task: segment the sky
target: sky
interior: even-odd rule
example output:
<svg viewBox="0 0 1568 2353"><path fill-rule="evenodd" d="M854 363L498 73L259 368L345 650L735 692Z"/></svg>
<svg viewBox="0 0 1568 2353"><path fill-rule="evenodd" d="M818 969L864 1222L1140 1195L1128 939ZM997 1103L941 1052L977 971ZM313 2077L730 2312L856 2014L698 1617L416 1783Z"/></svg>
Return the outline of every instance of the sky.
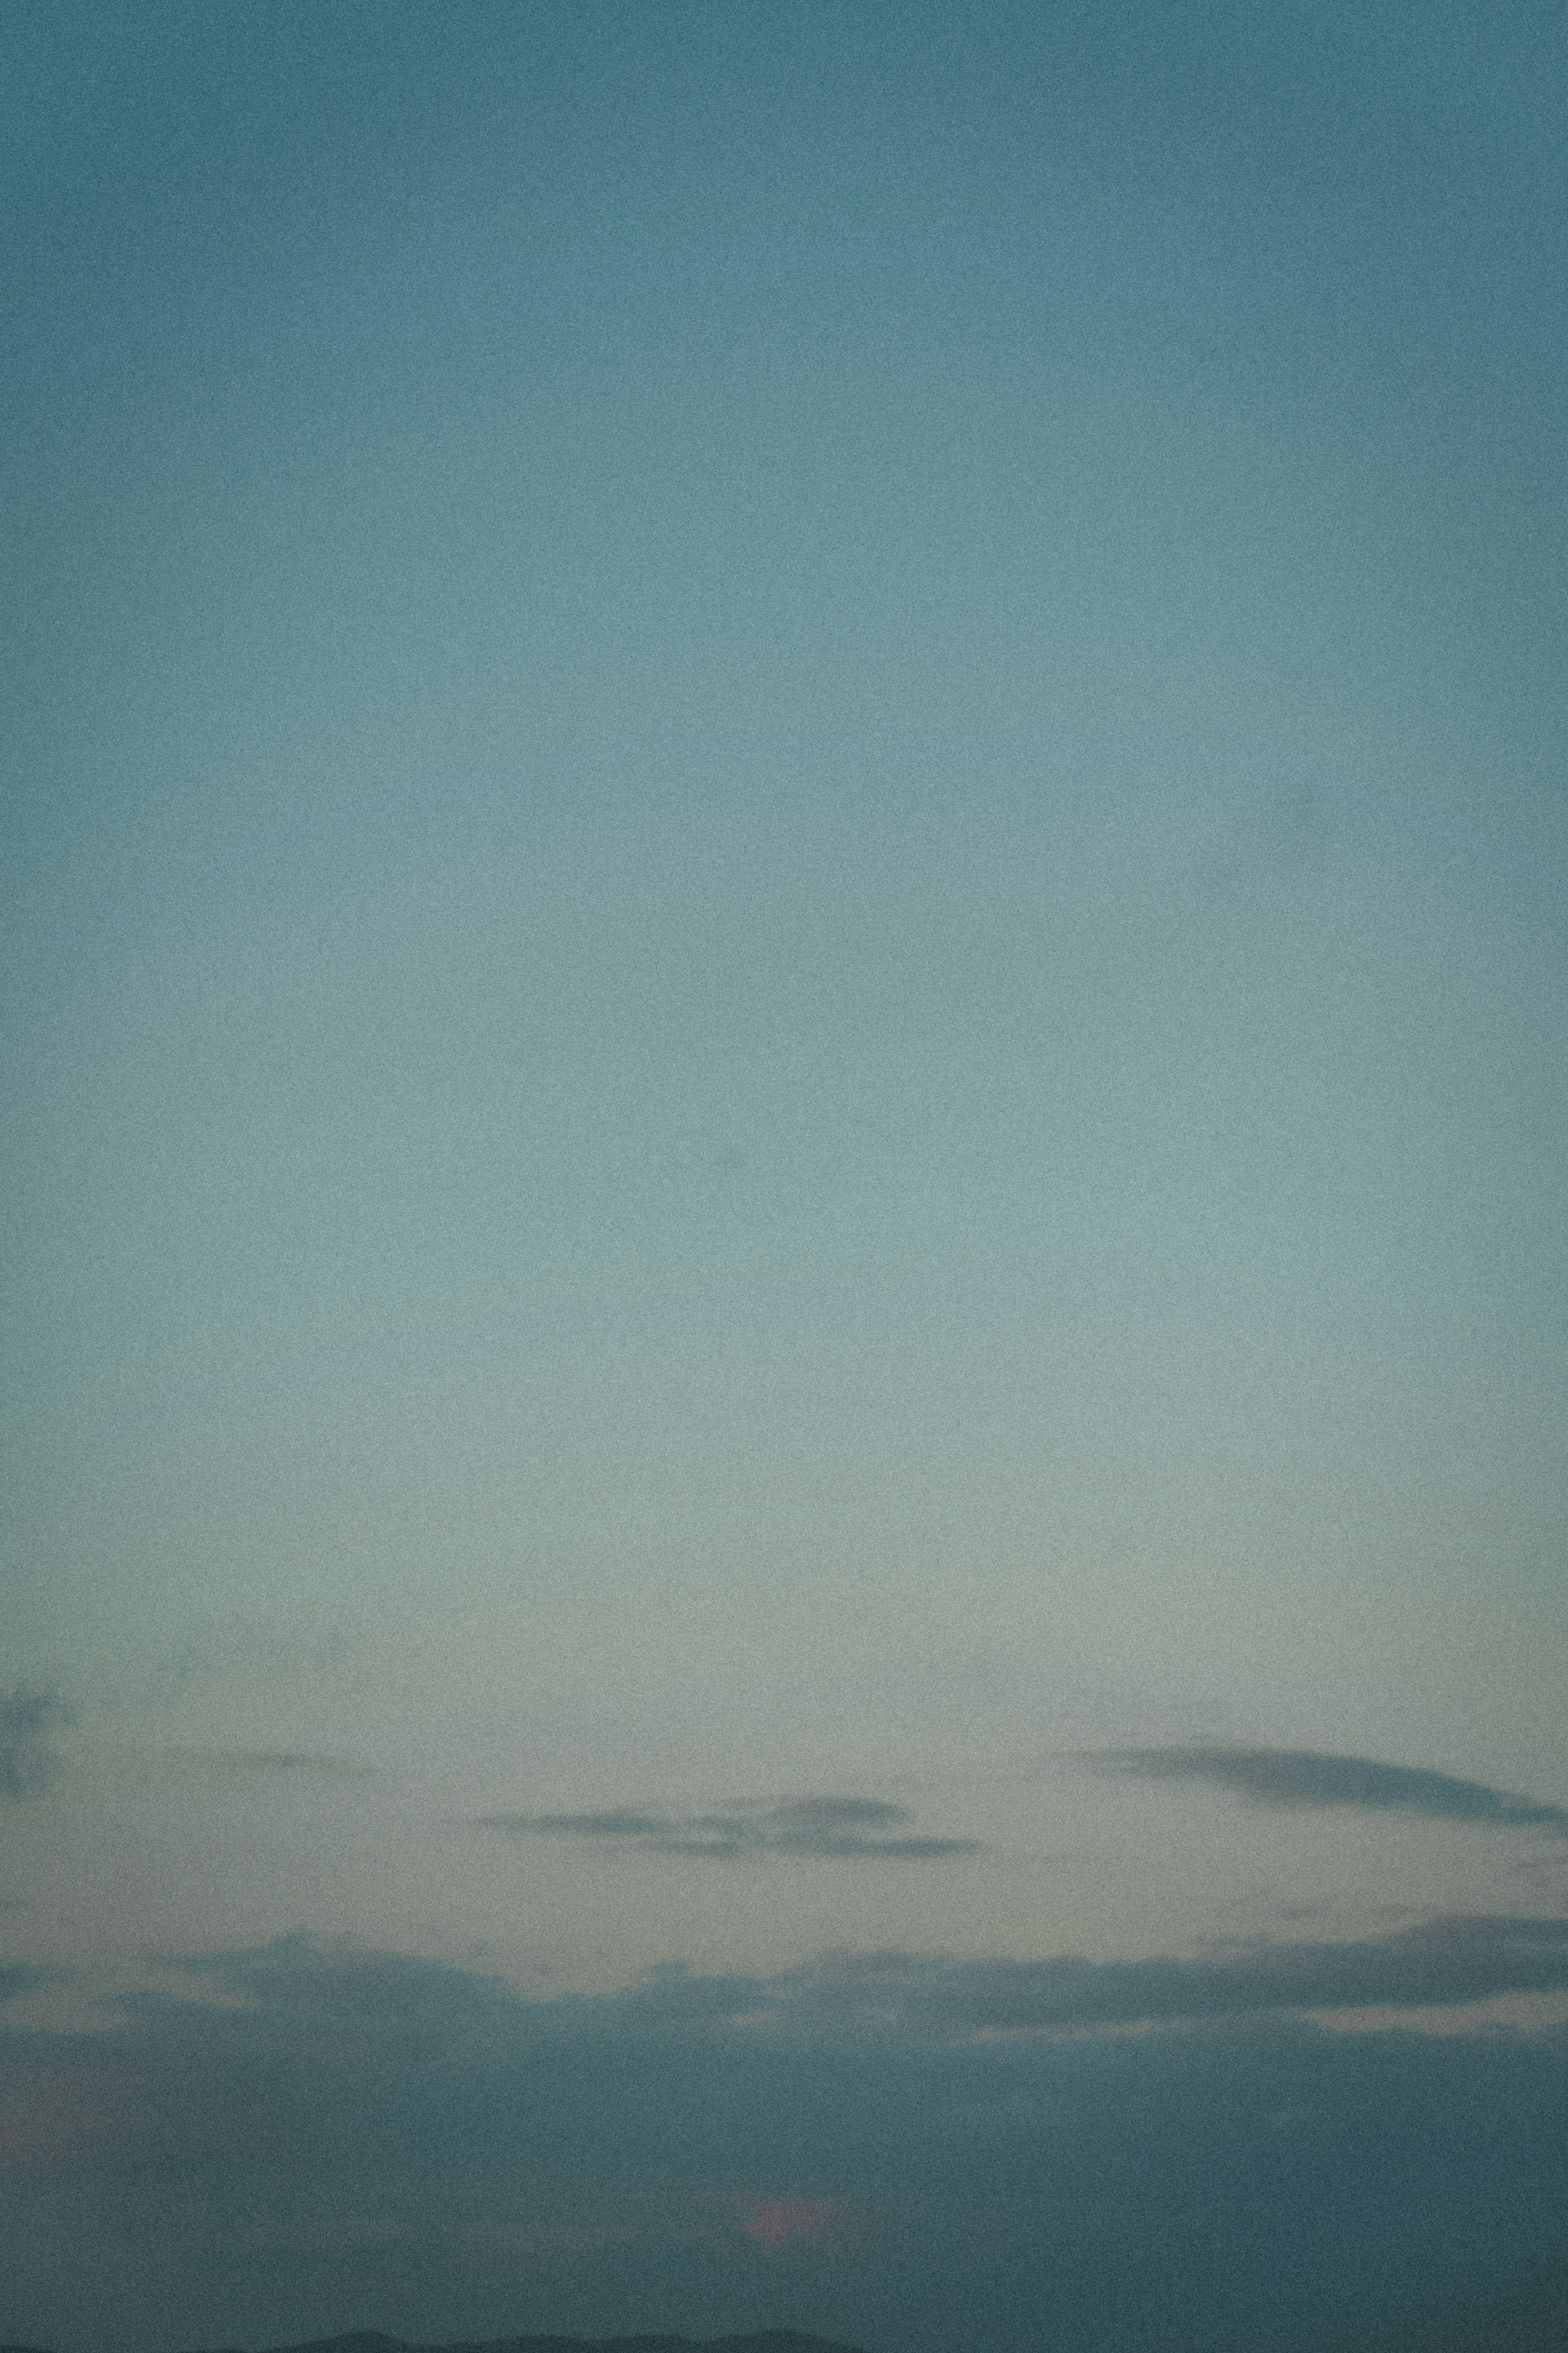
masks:
<svg viewBox="0 0 1568 2353"><path fill-rule="evenodd" d="M0 2333L69 2353L180 2353L377 2327L407 2336L795 2326L879 2353L1073 2353L1545 2348L1568 2324L1567 871L1564 29L1545 5L575 1L186 5L12 0L0 26L0 2208L16 2246Z"/></svg>

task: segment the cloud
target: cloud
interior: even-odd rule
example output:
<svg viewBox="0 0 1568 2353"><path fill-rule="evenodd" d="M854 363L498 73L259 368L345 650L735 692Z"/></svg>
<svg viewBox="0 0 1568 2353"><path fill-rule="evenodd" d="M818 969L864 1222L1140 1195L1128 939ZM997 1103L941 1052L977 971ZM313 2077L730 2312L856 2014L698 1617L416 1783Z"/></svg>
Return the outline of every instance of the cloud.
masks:
<svg viewBox="0 0 1568 2353"><path fill-rule="evenodd" d="M1568 1838L1568 1807L1528 1799L1435 1771L1394 1765L1355 1756L1247 1746L1181 1746L1125 1748L1097 1753L1089 1760L1104 1771L1142 1779L1203 1781L1233 1792L1259 1806L1285 1810L1329 1808L1396 1811L1489 1827L1538 1829Z"/></svg>
<svg viewBox="0 0 1568 2353"><path fill-rule="evenodd" d="M57 1693L18 1685L7 1693L0 1693L0 1796L17 1802L43 1794L60 1768L48 1743L54 1730L75 1721L72 1710Z"/></svg>
<svg viewBox="0 0 1568 2353"><path fill-rule="evenodd" d="M170 1749L162 1754L212 1775L299 1777L334 1779L356 1779L373 1778L376 1768L330 1754L283 1750Z"/></svg>
<svg viewBox="0 0 1568 2353"><path fill-rule="evenodd" d="M1086 2031L1352 2012L1436 2011L1521 1994L1553 1994L1568 1989L1568 1921L1559 1917L1437 1918L1384 1936L1337 1943L1259 1940L1192 1955L1100 1961L1068 1954L1024 1960L934 1957L904 1951L829 1956L774 1976L708 1977L668 1966L615 1996L542 2005L537 2018L544 2031L574 2034L592 2018L613 2031L767 2039L777 2043L956 2045L994 2036L1081 2034Z"/></svg>
<svg viewBox="0 0 1568 2353"><path fill-rule="evenodd" d="M900 1827L910 1819L906 1808L866 1799L823 1797L701 1815L665 1815L626 1810L577 1813L500 1813L479 1818L475 1825L510 1836L562 1839L673 1856L731 1859L773 1855L832 1859L878 1858L911 1861L947 1859L984 1852L981 1841L903 1834Z"/></svg>
<svg viewBox="0 0 1568 2353"><path fill-rule="evenodd" d="M440 1966L289 1938L253 1952L205 1957L184 1966L265 2010L286 1981L293 2017L320 2013L324 2033L347 2031L346 2004L399 2031L437 1983L448 1989L454 2033L489 2051L500 2026L558 2045L584 2039L700 2038L829 2046L958 2045L995 2034L1051 2033L1383 2009L1425 2010L1568 1989L1568 1917L1489 1916L1436 1918L1384 1935L1337 1943L1260 1939L1192 1955L1098 1961L1069 1954L1014 1960L932 1956L895 1949L873 1954L830 1954L780 1973L706 1975L668 1964L614 1994L523 2001L499 1982Z"/></svg>
<svg viewBox="0 0 1568 2353"><path fill-rule="evenodd" d="M1553 1992L1568 1987L1568 1919L1483 1917L1434 1920L1383 1936L1340 1943L1258 1941L1193 1956L1099 1962L1067 1955L1034 1960L942 1959L904 1953L830 1957L758 1984L740 2015L798 2031L858 2032L949 2041L974 2035L1179 2023L1280 2013L1305 2015L1344 2010L1431 2010L1481 2001L1502 1994Z"/></svg>
<svg viewBox="0 0 1568 2353"><path fill-rule="evenodd" d="M1528 2337L1451 2335L1448 2320L1546 2306L1568 2276L1568 2033L1339 2036L1283 2010L1221 2033L1212 2021L1256 2001L1264 1977L1277 1999L1402 1983L1458 1997L1501 1976L1563 1969L1568 1922L1448 1922L1342 1948L1263 1948L1111 1966L1057 1957L1009 1965L906 1954L833 1957L773 1976L659 1977L603 1998L531 2000L468 1968L300 1936L182 1965L241 2000L194 2002L176 1990L131 1999L118 2025L89 2031L0 2031L0 2116L13 2124L0 2171L8 2331L23 2341L106 2353L167 2353L170 2346L289 2345L371 2328L424 2345L514 2338L520 2329L604 2340L637 2329L702 2339L786 2324L845 2344L946 2353L955 2344L1095 2353L1146 2340L1153 2311L1166 2353L1390 2353L1397 2346L1526 2346ZM1180 2010L1210 2023L1153 2035L992 2035L991 2026Z"/></svg>

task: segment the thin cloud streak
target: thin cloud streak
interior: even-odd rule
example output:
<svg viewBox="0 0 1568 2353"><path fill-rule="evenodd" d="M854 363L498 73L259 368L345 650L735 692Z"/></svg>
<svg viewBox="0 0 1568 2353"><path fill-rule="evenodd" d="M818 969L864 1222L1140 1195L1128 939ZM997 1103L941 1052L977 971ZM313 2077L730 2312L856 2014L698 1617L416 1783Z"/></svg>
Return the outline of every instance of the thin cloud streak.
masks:
<svg viewBox="0 0 1568 2353"><path fill-rule="evenodd" d="M732 1811L685 1816L618 1810L576 1813L499 1813L479 1818L474 1826L518 1838L543 1837L675 1857L734 1860L764 1855L837 1860L880 1859L921 1861L949 1859L984 1852L981 1841L906 1834L900 1827L910 1820L908 1810L883 1800L824 1797Z"/></svg>
<svg viewBox="0 0 1568 2353"><path fill-rule="evenodd" d="M1528 1798L1431 1770L1398 1766L1352 1755L1218 1745L1131 1747L1095 1753L1085 1760L1107 1774L1146 1780L1205 1782L1239 1796L1255 1805L1276 1810L1342 1809L1400 1812L1486 1827L1542 1829L1557 1837L1568 1837L1568 1807Z"/></svg>
<svg viewBox="0 0 1568 2353"><path fill-rule="evenodd" d="M165 1751L192 1767L216 1774L322 1778L331 1779L374 1778L376 1768L331 1754L282 1750L202 1750Z"/></svg>

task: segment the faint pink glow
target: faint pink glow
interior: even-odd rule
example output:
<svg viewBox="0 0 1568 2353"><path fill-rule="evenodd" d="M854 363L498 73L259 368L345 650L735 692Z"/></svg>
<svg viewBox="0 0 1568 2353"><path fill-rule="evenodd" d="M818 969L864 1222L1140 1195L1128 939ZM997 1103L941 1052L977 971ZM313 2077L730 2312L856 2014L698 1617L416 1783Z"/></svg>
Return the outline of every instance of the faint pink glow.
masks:
<svg viewBox="0 0 1568 2353"><path fill-rule="evenodd" d="M810 2201L763 2200L750 2210L742 2225L746 2234L768 2249L777 2251L794 2236L811 2241L823 2235L830 2225L832 2210L823 2204Z"/></svg>
<svg viewBox="0 0 1568 2353"><path fill-rule="evenodd" d="M140 2119L112 2097L114 2086L97 2082L86 2070L42 2069L0 2077L0 2166L64 2166L84 2155L91 2142L121 2140L135 2129Z"/></svg>

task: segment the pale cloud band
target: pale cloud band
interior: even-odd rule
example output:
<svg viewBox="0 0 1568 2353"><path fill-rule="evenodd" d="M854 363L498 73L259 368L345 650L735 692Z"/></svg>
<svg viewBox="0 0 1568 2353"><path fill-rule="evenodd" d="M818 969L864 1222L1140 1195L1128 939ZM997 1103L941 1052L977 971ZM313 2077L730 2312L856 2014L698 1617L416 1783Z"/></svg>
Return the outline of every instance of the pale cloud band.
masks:
<svg viewBox="0 0 1568 2353"><path fill-rule="evenodd" d="M1204 1782L1237 1795L1258 1806L1279 1810L1346 1809L1399 1812L1490 1828L1539 1830L1568 1838L1568 1807L1531 1799L1435 1771L1395 1765L1351 1755L1260 1747L1196 1745L1122 1748L1099 1752L1086 1761L1105 1773L1145 1780Z"/></svg>
<svg viewBox="0 0 1568 2353"><path fill-rule="evenodd" d="M475 1826L517 1838L550 1838L668 1856L731 1860L771 1856L843 1860L871 1858L912 1861L942 1860L982 1852L981 1841L907 1834L908 1810L889 1802L864 1799L823 1797L704 1814L660 1814L627 1810L574 1813L501 1812L479 1818Z"/></svg>

